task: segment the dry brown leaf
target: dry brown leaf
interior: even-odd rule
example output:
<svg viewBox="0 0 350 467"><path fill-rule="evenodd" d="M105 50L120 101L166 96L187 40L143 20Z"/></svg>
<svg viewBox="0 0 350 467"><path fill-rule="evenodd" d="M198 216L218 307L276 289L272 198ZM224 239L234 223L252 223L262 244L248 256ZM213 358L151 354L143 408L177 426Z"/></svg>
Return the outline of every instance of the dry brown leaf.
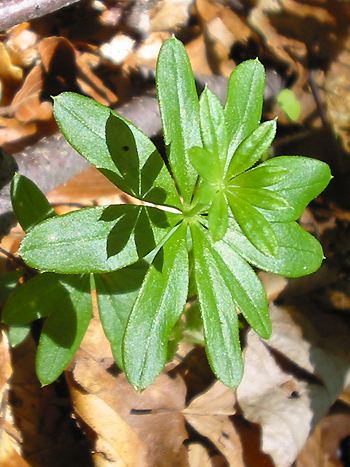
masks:
<svg viewBox="0 0 350 467"><path fill-rule="evenodd" d="M14 88L16 87L22 78L23 74L22 69L17 66L13 64L10 54L5 45L0 41L0 103L3 105L7 105L11 99Z"/></svg>
<svg viewBox="0 0 350 467"><path fill-rule="evenodd" d="M350 34L342 51L333 62L325 77L324 89L326 96L327 112L331 123L336 133L339 137L345 150L350 153Z"/></svg>
<svg viewBox="0 0 350 467"><path fill-rule="evenodd" d="M58 211L61 215L65 210L65 205L74 205L78 206L95 205L120 204L130 199L122 192L94 167L89 167L64 184L53 190L47 195L50 202L55 204L59 204Z"/></svg>
<svg viewBox="0 0 350 467"><path fill-rule="evenodd" d="M258 275L263 284L265 290L267 295L267 297L270 302L276 300L278 297L288 285L288 280L282 277L272 273L260 271Z"/></svg>
<svg viewBox="0 0 350 467"><path fill-rule="evenodd" d="M10 55L5 45L0 42L0 80L5 81L13 81L17 82L21 80L23 75L22 69L17 66L13 65Z"/></svg>
<svg viewBox="0 0 350 467"><path fill-rule="evenodd" d="M180 376L172 378L165 374L160 375L152 385L141 393L135 391L122 374L115 376L105 369L106 361L110 361L110 349L101 352L101 348L105 348L103 340L107 342L100 325L92 320L93 329L86 335L81 347L75 358L71 372L67 372L67 378L73 401L74 409L81 419L95 434L94 440L96 453L95 462L98 466L110 465L145 466L188 466L186 451L182 443L187 436L181 411L184 407L186 390L183 380ZM104 463L107 458L110 464Z"/></svg>
<svg viewBox="0 0 350 467"><path fill-rule="evenodd" d="M229 57L233 45L238 42L245 43L254 36L254 32L236 12L221 2L206 0L196 0L196 6L197 12L202 22L203 31L205 39L207 59L214 74L222 74L228 77L234 67L234 63Z"/></svg>
<svg viewBox="0 0 350 467"><path fill-rule="evenodd" d="M229 417L235 413L234 405L236 400L234 390L228 388L218 381L204 393L193 399L183 412L188 423L199 433L209 439L224 456L231 466L243 467L242 448L239 437L233 424Z"/></svg>
<svg viewBox="0 0 350 467"><path fill-rule="evenodd" d="M189 463L190 467L213 467L213 464L206 448L201 445L202 444L196 443L193 443L189 444L188 449Z"/></svg>
<svg viewBox="0 0 350 467"><path fill-rule="evenodd" d="M36 65L27 76L20 90L16 94L11 105L11 109L16 118L19 122L26 123L41 120L49 120L52 116L52 105L50 102L41 100L41 94L43 90L45 75L40 65Z"/></svg>
<svg viewBox="0 0 350 467"><path fill-rule="evenodd" d="M14 64L20 67L28 67L33 64L35 60L38 56L38 52L36 46L38 39L38 35L34 31L30 29L30 22L24 22L12 28L8 33L8 37L6 44Z"/></svg>
<svg viewBox="0 0 350 467"><path fill-rule="evenodd" d="M265 344L258 338L256 334L250 331L247 338L247 346L244 352L245 365L243 379L237 390L237 397L244 416L248 420L261 426L262 434L262 450L271 456L276 465L280 467L289 467L293 463L308 437L311 428L314 415L311 405L311 396L318 395L319 412L325 413L328 407L328 398L325 390L319 389L316 385L312 386L283 371L277 363Z"/></svg>
<svg viewBox="0 0 350 467"><path fill-rule="evenodd" d="M307 306L277 308L272 305L270 309L273 326L272 338L265 344L250 330L245 351L245 367L243 379L237 391L237 397L245 418L262 426L262 450L269 454L279 467L291 466L307 439L310 432L320 418L325 415L344 387L349 383L350 371L350 353L348 343L349 328L340 317L328 314L307 304ZM308 380L301 379L301 375L309 375ZM278 353L272 353L269 347Z"/></svg>
<svg viewBox="0 0 350 467"><path fill-rule="evenodd" d="M0 117L0 146L11 143L15 141L20 141L20 140L31 136L35 134L37 130L37 126L36 123L24 123L19 121L14 118L6 118Z"/></svg>
<svg viewBox="0 0 350 467"><path fill-rule="evenodd" d="M10 360L8 341L4 331L0 331L0 466L19 467L29 467L29 464L22 458L21 451L21 445L18 431L13 425L13 413L8 401L9 395L9 380L13 372Z"/></svg>
<svg viewBox="0 0 350 467"><path fill-rule="evenodd" d="M332 413L321 420L305 445L296 462L296 467L343 467L344 463L339 457L341 442L350 436L350 413Z"/></svg>
<svg viewBox="0 0 350 467"><path fill-rule="evenodd" d="M190 9L195 0L162 0L155 3L155 7L150 12L150 18L151 32L172 31L178 30L183 27L188 23L190 16Z"/></svg>

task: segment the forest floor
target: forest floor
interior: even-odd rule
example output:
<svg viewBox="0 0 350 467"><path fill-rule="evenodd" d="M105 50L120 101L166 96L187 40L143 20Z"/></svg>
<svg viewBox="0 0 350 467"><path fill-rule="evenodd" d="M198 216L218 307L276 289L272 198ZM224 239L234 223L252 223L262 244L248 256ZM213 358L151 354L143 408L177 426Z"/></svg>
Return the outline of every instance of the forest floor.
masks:
<svg viewBox="0 0 350 467"><path fill-rule="evenodd" d="M156 107L154 77L157 56L162 43L174 33L186 46L199 90L207 83L224 101L228 77L235 66L246 59L258 57L266 69L264 120L278 116L278 131L272 155L307 155L329 163L334 177L326 191L307 208L299 222L320 240L327 258L318 272L304 278L287 280L269 273L259 273L267 291L273 327L272 339L264 341L250 330L243 337L245 369L242 384L234 391L214 379L203 349L192 336L184 333L175 356L152 386L137 394L116 367L96 313L73 363L54 384L41 388L35 373L35 354L40 326L35 325L25 341L11 349L5 325L1 330L0 351L0 466L166 466L329 467L350 466L350 71L350 2L338 0L226 0L100 0L76 2L42 17L34 10L29 22L8 13L17 2L0 2L0 98L0 235L0 301L2 305L10 292L9 277L21 269L16 251L24 234L13 218L8 185L15 169L34 180L47 195L58 215L80 207L123 202L124 195L66 146L53 119L51 97L65 90L80 92L116 109L133 121L161 146L159 114ZM196 330L199 343L202 338L201 329Z"/></svg>

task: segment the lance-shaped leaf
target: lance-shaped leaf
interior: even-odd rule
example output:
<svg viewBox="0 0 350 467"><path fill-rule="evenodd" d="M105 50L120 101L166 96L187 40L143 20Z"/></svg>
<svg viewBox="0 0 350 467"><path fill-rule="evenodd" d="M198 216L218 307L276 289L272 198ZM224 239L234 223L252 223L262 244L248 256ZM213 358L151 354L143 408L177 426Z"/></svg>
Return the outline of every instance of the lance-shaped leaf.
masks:
<svg viewBox="0 0 350 467"><path fill-rule="evenodd" d="M129 318L125 335L123 356L125 372L130 383L138 389L142 389L149 385L161 371L167 359L167 344L172 329L181 315L187 299L189 276L188 257L186 243L187 226L183 223L166 242L155 258L146 276Z"/></svg>
<svg viewBox="0 0 350 467"><path fill-rule="evenodd" d="M223 191L218 191L214 196L212 204L208 212L208 227L214 241L220 240L225 234L227 230L229 217L228 207Z"/></svg>
<svg viewBox="0 0 350 467"><path fill-rule="evenodd" d="M60 300L62 296L68 294L60 282L62 276L51 273L44 273L36 276L13 291L5 305L2 314L2 321L10 325L24 325L37 319L45 317L57 309L57 304Z"/></svg>
<svg viewBox="0 0 350 467"><path fill-rule="evenodd" d="M256 59L246 61L237 66L232 73L229 80L226 106L225 107L225 116L228 130L229 148L228 162L241 142L253 131L259 126L262 111L265 74L263 65Z"/></svg>
<svg viewBox="0 0 350 467"><path fill-rule="evenodd" d="M278 250L275 257L264 254L253 245L244 234L235 220L230 217L230 226L223 240L226 243L251 264L263 270L275 273L287 277L297 277L304 276L316 271L320 266L324 257L321 245L312 235L302 229L296 222L280 223L270 223L272 228L278 245Z"/></svg>
<svg viewBox="0 0 350 467"><path fill-rule="evenodd" d="M102 105L89 98L70 92L65 92L56 97L54 101L54 112L56 120L64 136L74 149L96 167L114 183L125 191L150 202L181 206L174 183L170 175L154 145L146 135L124 118Z"/></svg>
<svg viewBox="0 0 350 467"><path fill-rule="evenodd" d="M288 209L290 206L288 202L284 197L273 191L269 189L261 188L257 188L234 186L231 185L229 189L230 193L235 193L236 196L245 201L253 206L267 210L279 211Z"/></svg>
<svg viewBox="0 0 350 467"><path fill-rule="evenodd" d="M92 317L92 306L90 288L89 276L66 276L60 280L68 294L62 296L56 303L56 308L55 312L50 314L45 321L40 338L36 358L36 371L39 379L42 385L47 385L54 381L65 369L78 349L87 329L89 323Z"/></svg>
<svg viewBox="0 0 350 467"><path fill-rule="evenodd" d="M273 191L286 200L286 208L281 210L276 211L267 209L262 211L266 218L273 221L283 222L287 222L298 219L300 217L308 203L317 196L325 189L332 177L329 166L324 162L306 157L296 156L280 156L271 159L263 163L257 168L247 172L234 179L233 181L242 185L242 179L245 186L256 186L256 182L262 184L267 183L266 178L270 178L271 170L281 171L281 176L275 179L274 183L269 185L269 190Z"/></svg>
<svg viewBox="0 0 350 467"><path fill-rule="evenodd" d="M9 342L11 346L11 347L15 347L22 343L27 337L29 335L30 331L30 325L25 325L21 326L17 325L19 326L10 326L8 333Z"/></svg>
<svg viewBox="0 0 350 467"><path fill-rule="evenodd" d="M273 142L276 132L276 120L268 121L261 124L241 142L234 154L230 162L225 179L229 180L252 167L255 163L259 161Z"/></svg>
<svg viewBox="0 0 350 467"><path fill-rule="evenodd" d="M33 226L50 217L55 216L55 213L45 196L35 184L29 179L23 175L15 174L11 182L11 198L13 209L17 219L24 231L30 230Z"/></svg>
<svg viewBox="0 0 350 467"><path fill-rule="evenodd" d="M262 337L266 339L270 337L271 333L271 322L268 310L268 303L264 287L256 274L246 261L224 242L220 241L215 243L211 246L216 253L217 260L223 262L227 269L222 268L223 272L223 277L229 290L231 290L233 298L235 302L247 321L256 332Z"/></svg>
<svg viewBox="0 0 350 467"><path fill-rule="evenodd" d="M194 147L189 150L189 157L192 165L196 170L197 172L205 181L216 182L221 179L221 174L220 165L217 156L206 149L199 147Z"/></svg>
<svg viewBox="0 0 350 467"><path fill-rule="evenodd" d="M135 264L117 271L109 273L96 275L95 280L99 313L100 318L106 336L109 340L114 358L119 368L123 369L122 354L122 343L128 319L145 275L148 268L149 264L143 261L141 261Z"/></svg>
<svg viewBox="0 0 350 467"><path fill-rule="evenodd" d="M169 157L171 168L185 202L189 204L198 175L189 160L188 151L191 147L202 146L199 118L199 104L192 69L184 47L181 42L173 38L163 44L158 57L156 78L158 98L163 126L165 143L169 148L170 152Z"/></svg>
<svg viewBox="0 0 350 467"><path fill-rule="evenodd" d="M225 265L220 261L211 247L207 231L201 226L194 223L191 227L194 253L195 277L204 329L207 356L212 369L216 376L227 386L234 387L238 385L241 379L243 368L239 338L238 319L236 309L236 304L232 298L232 294L225 281L224 276Z"/></svg>
<svg viewBox="0 0 350 467"><path fill-rule="evenodd" d="M215 158L216 164L220 165L222 170L225 166L228 146L226 125L224 111L217 96L214 94L206 87L200 98L200 126L203 143L204 148L208 150Z"/></svg>
<svg viewBox="0 0 350 467"><path fill-rule="evenodd" d="M35 268L48 271L67 273L107 272L121 268L133 263L146 255L155 248L156 244L167 234L177 220L178 215L154 209L131 205L114 205L116 206L89 208L83 209L47 220L33 228L25 238L21 246L20 253L26 263ZM147 214L153 210L157 212L150 216Z"/></svg>
<svg viewBox="0 0 350 467"><path fill-rule="evenodd" d="M261 213L244 199L240 197L236 191L228 191L226 194L232 213L246 236L255 247L259 249L264 254L273 256L277 254L277 243L275 235L271 225Z"/></svg>

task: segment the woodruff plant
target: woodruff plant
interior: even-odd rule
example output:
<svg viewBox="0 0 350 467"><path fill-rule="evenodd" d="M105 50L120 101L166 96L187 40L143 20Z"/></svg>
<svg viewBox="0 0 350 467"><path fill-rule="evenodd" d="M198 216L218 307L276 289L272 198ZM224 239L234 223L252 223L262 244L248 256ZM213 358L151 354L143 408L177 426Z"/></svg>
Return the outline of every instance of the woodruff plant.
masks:
<svg viewBox="0 0 350 467"><path fill-rule="evenodd" d="M280 155L259 164L275 137L276 120L260 123L263 102L264 70L259 60L249 60L236 67L229 80L227 100L225 108L207 87L198 99L192 70L183 45L173 37L164 43L159 54L156 77L157 89L168 159L165 163L152 142L129 121L93 100L74 93L63 93L54 99L54 113L60 129L70 144L119 188L142 201L138 204L92 207L55 217L45 198L29 180L16 175L12 188L14 210L27 233L19 252L26 264L42 272L16 290L7 302L2 319L10 325L23 326L35 319L45 317L37 354L37 373L42 384L49 384L63 371L78 348L92 316L90 287L96 288L100 318L117 364L124 371L131 384L139 390L148 386L161 371L168 358L168 343L172 330L184 311L190 283L198 297L204 332L206 352L213 372L225 384L232 387L240 383L242 372L238 312L263 339L272 333L265 291L252 266L289 277L306 275L318 269L323 259L322 248L316 239L301 228L297 222L306 205L326 187L331 177L329 167L323 162L306 157Z"/></svg>

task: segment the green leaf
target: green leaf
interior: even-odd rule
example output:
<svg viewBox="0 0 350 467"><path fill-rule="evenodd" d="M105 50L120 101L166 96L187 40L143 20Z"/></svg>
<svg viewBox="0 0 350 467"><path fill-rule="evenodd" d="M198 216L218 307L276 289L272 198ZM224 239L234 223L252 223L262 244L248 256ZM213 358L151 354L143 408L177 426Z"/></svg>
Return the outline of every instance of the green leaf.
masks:
<svg viewBox="0 0 350 467"><path fill-rule="evenodd" d="M280 156L271 159L263 163L256 168L249 171L233 180L234 183L244 187L269 186L269 190L273 191L286 200L286 208L279 210L261 209L261 211L266 218L272 221L287 222L298 219L302 214L308 203L322 192L332 178L329 167L326 163L311 158L298 156ZM275 170L275 176L271 177ZM280 172L281 175L276 175Z"/></svg>
<svg viewBox="0 0 350 467"><path fill-rule="evenodd" d="M150 202L167 204L180 207L180 203L174 183L158 152L150 139L131 123L105 106L100 104L89 98L70 92L65 92L54 98L54 112L56 120L64 136L74 149L96 167L114 183L125 191Z"/></svg>
<svg viewBox="0 0 350 467"><path fill-rule="evenodd" d="M195 146L202 146L199 119L199 103L191 66L183 44L173 37L164 43L159 54L157 66L156 78L158 98L163 125L165 144L170 147L169 161L176 181L185 203L189 204L197 178L197 174L189 160L188 150Z"/></svg>
<svg viewBox="0 0 350 467"><path fill-rule="evenodd" d="M296 277L304 276L316 271L321 265L323 258L323 252L320 243L310 234L302 229L296 222L282 223L270 223L272 228L277 242L278 248L277 255L273 257L264 254L255 247L246 237L235 220L230 218L230 226L226 235L222 241L226 243L250 263L260 269L291 278Z"/></svg>
<svg viewBox="0 0 350 467"><path fill-rule="evenodd" d="M129 318L124 339L124 368L129 381L136 389L142 389L149 385L162 370L167 358L167 344L172 329L181 315L187 298L189 275L186 241L187 225L183 223L167 241L157 255L146 276Z"/></svg>
<svg viewBox="0 0 350 467"><path fill-rule="evenodd" d="M227 386L234 387L238 385L242 377L243 367L239 338L238 321L235 302L224 278L225 267L219 257L211 247L207 232L200 225L193 223L191 229L194 250L195 272L195 277L198 293L198 297L203 321L207 356L212 369L216 376Z"/></svg>
<svg viewBox="0 0 350 467"><path fill-rule="evenodd" d="M224 272L223 277L227 286L231 291L233 299L247 321L256 332L262 337L266 339L270 337L272 328L268 310L268 303L264 287L256 274L246 261L224 242L220 240L211 246L217 253L217 261L222 261L228 269Z"/></svg>
<svg viewBox="0 0 350 467"><path fill-rule="evenodd" d="M221 174L220 166L217 159L214 154L200 147L192 147L188 152L191 163L198 173L205 181L214 182L220 180Z"/></svg>
<svg viewBox="0 0 350 467"><path fill-rule="evenodd" d="M233 191L226 192L226 194L232 213L246 236L255 247L265 254L275 256L277 248L277 241L272 226L259 211L241 197L239 197L237 192Z"/></svg>
<svg viewBox="0 0 350 467"><path fill-rule="evenodd" d="M228 212L228 206L224 195L222 191L218 191L215 195L211 206L208 213L208 224L209 230L214 241L220 240L225 234L227 230L228 226L229 213Z"/></svg>
<svg viewBox="0 0 350 467"><path fill-rule="evenodd" d="M15 347L19 345L26 339L29 334L31 329L30 325L24 325L22 326L11 326L9 329L8 334L9 342L11 346L11 347Z"/></svg>
<svg viewBox="0 0 350 467"><path fill-rule="evenodd" d="M135 262L152 251L160 240L164 238L178 219L176 214L166 213L157 209L131 205L113 205L106 207L86 208L47 220L32 229L21 244L20 253L26 263L35 268L47 271L66 273L76 273L107 272L124 267Z"/></svg>
<svg viewBox="0 0 350 467"><path fill-rule="evenodd" d="M277 193L271 190L263 188L255 188L235 186L231 186L229 190L237 196L253 206L267 210L283 210L291 207L290 206L286 199L281 196Z"/></svg>
<svg viewBox="0 0 350 467"><path fill-rule="evenodd" d="M15 270L13 271L9 271L5 273L0 276L0 305L4 305L3 304L6 300L11 292L15 289L21 276L23 275L23 271L19 270Z"/></svg>
<svg viewBox="0 0 350 467"><path fill-rule="evenodd" d="M225 117L228 129L229 149L229 161L240 143L253 131L257 128L260 122L262 110L265 79L264 67L257 59L246 61L237 66L232 73L229 80L226 106L225 107Z"/></svg>
<svg viewBox="0 0 350 467"><path fill-rule="evenodd" d="M123 369L122 354L122 342L128 319L149 265L144 260L130 266L114 272L96 275L95 280L97 295L99 313L104 332L110 343L114 358L119 368Z"/></svg>
<svg viewBox="0 0 350 467"><path fill-rule="evenodd" d="M78 349L87 329L89 323L92 317L92 307L90 290L89 275L84 276L65 276L61 281L68 293L57 303L55 312L50 314L45 321L40 338L36 356L36 371L39 379L42 385L46 385L52 383L65 369Z"/></svg>
<svg viewBox="0 0 350 467"><path fill-rule="evenodd" d="M224 111L218 98L206 87L201 96L200 101L200 126L203 143L204 148L213 155L216 164L221 168L221 173L225 165L227 154L228 145L226 125Z"/></svg>
<svg viewBox="0 0 350 467"><path fill-rule="evenodd" d="M55 216L55 213L45 196L33 182L24 176L16 173L13 178L11 184L11 198L13 209L17 219L24 231L28 231L34 226L47 218Z"/></svg>
<svg viewBox="0 0 350 467"><path fill-rule="evenodd" d="M2 314L2 321L12 326L20 326L28 324L37 319L45 317L57 309L57 305L60 301L63 295L67 295L66 291L60 282L61 276L51 273L44 273L36 276L15 289L10 296L4 307Z"/></svg>
<svg viewBox="0 0 350 467"><path fill-rule="evenodd" d="M277 96L277 102L278 104L290 120L294 122L298 121L300 115L301 109L301 105L295 94L292 90L288 89L282 89Z"/></svg>
<svg viewBox="0 0 350 467"><path fill-rule="evenodd" d="M268 121L261 124L241 142L234 154L229 165L225 179L229 180L252 167L255 163L259 161L264 154L271 145L274 139L276 132L276 120Z"/></svg>
<svg viewBox="0 0 350 467"><path fill-rule="evenodd" d="M259 164L256 168L253 169L241 174L236 177L231 181L230 185L243 187L250 188L263 188L270 187L281 181L286 174L288 174L288 170L286 168L278 167L264 166L263 164Z"/></svg>

